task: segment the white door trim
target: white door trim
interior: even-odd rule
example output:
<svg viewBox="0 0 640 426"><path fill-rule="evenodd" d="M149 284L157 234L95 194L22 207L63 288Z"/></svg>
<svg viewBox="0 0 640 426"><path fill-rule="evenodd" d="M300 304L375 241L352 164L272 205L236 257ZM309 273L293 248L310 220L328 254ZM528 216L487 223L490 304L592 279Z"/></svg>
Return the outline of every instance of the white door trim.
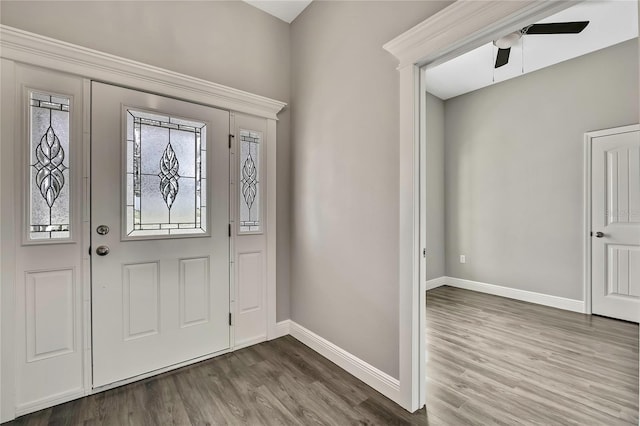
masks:
<svg viewBox="0 0 640 426"><path fill-rule="evenodd" d="M399 271L398 282L399 290L400 394L398 399L403 407L412 412L424 406L426 401L426 394L420 391L425 385L426 377L420 373L421 367L426 361L425 353L421 349L425 335L425 328L421 319L426 308L422 302L424 290L420 278L421 247L419 238L421 217L427 212L420 211L420 153L425 147L420 137L420 107L421 97L418 71L420 66L443 62L506 33L510 32L571 6L574 2L565 0L540 2L472 1L458 1L385 44L383 48L393 54L399 60L399 171Z"/></svg>
<svg viewBox="0 0 640 426"><path fill-rule="evenodd" d="M2 177L0 184L1 199L14 199L13 156L13 140L18 124L15 119L17 108L14 72L15 64L21 63L75 75L85 79L85 99L80 101L86 105L89 101L88 85L90 80L105 82L222 109L250 114L267 119L267 137L269 141L266 156L268 179L272 183L276 181L276 126L277 114L287 105L282 102L186 75L46 37L4 25L0 25L0 55L3 65L2 82L2 111L1 142ZM4 202L0 207L2 224L0 290L1 311L0 348L0 423L16 417L14 359L15 339L14 320L15 278L12 267L15 257L14 212ZM276 323L276 224L276 185L269 185L266 198L274 202L267 203L266 222L268 235L267 242L268 340L278 337ZM83 259L83 306L85 363L84 394L91 394L91 369L90 306L88 272L89 259L86 255ZM88 253L88 194L85 189L83 215L83 252ZM21 414L76 398L75 394L66 396L62 399L43 401L40 407L22 408ZM87 108L83 117L84 147L89 143L89 116ZM88 170L89 158L84 157L84 187L88 188L90 175Z"/></svg>
<svg viewBox="0 0 640 426"><path fill-rule="evenodd" d="M588 132L584 136L584 183L583 187L584 211L583 234L583 255L584 273L583 278L584 286L583 293L585 314L592 314L592 250L591 221L592 217L591 212L592 182L592 142L594 138L632 132L640 130L640 124L631 125Z"/></svg>
<svg viewBox="0 0 640 426"><path fill-rule="evenodd" d="M243 112L265 118L277 120L277 114L285 107L286 103L183 74L43 36L0 24L0 46L3 58L77 75L94 80L116 84L125 87L132 87L142 91L146 91L232 111Z"/></svg>

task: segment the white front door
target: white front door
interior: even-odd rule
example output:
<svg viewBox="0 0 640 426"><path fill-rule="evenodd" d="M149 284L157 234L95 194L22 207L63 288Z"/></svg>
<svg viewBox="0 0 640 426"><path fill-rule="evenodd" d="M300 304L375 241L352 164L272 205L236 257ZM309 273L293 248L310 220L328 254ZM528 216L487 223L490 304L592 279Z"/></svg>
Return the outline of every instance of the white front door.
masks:
<svg viewBox="0 0 640 426"><path fill-rule="evenodd" d="M228 148L229 112L101 83L93 83L91 113L91 224L93 367L93 387L99 387L218 352L229 348L229 152Z"/></svg>
<svg viewBox="0 0 640 426"><path fill-rule="evenodd" d="M592 313L635 322L640 322L640 132L635 128L628 128L592 139L592 290Z"/></svg>

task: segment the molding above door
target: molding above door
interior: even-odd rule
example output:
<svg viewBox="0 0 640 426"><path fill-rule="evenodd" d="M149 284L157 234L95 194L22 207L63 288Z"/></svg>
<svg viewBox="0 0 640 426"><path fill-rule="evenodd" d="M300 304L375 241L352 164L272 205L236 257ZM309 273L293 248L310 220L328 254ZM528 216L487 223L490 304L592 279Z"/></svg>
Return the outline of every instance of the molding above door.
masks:
<svg viewBox="0 0 640 426"><path fill-rule="evenodd" d="M164 95L233 111L243 112L265 118L277 120L277 114L285 107L286 103L183 74L58 40L4 25L0 25L0 43L1 57L15 61L83 76L94 80L126 86L152 92L160 92Z"/></svg>
<svg viewBox="0 0 640 426"><path fill-rule="evenodd" d="M478 2L470 1L458 1L383 45L383 48L395 56L399 61L398 69L412 65L422 65L436 61L440 63L453 58L496 37L513 31L522 27L522 22L533 22L573 5L576 1L562 0L547 2L507 2L500 0Z"/></svg>

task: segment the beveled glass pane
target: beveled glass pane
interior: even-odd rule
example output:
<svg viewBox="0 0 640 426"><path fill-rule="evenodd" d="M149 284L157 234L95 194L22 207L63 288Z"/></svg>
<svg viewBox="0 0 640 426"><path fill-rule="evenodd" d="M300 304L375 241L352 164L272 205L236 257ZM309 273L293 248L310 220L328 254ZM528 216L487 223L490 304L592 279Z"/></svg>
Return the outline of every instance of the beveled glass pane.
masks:
<svg viewBox="0 0 640 426"><path fill-rule="evenodd" d="M127 140L126 177L126 234L133 237L159 235L201 234L206 233L206 220L201 220L201 210L207 197L202 197L202 160L206 155L200 140L205 130L205 123L153 113L127 109L127 138L133 138Z"/></svg>
<svg viewBox="0 0 640 426"><path fill-rule="evenodd" d="M261 231L260 184L259 180L260 172L260 155L261 133L244 130L240 130L240 183L239 187L240 193L240 232L256 232Z"/></svg>
<svg viewBox="0 0 640 426"><path fill-rule="evenodd" d="M165 123L169 122L170 118L169 116L157 114L158 113L151 113L143 111L130 111L133 115L139 119L150 120L152 121L165 122Z"/></svg>
<svg viewBox="0 0 640 426"><path fill-rule="evenodd" d="M195 178L196 160L196 146L195 133L178 130L170 130L171 144L180 165L180 176L183 177Z"/></svg>
<svg viewBox="0 0 640 426"><path fill-rule="evenodd" d="M29 166L31 170L29 202L29 239L36 240L69 239L70 235L70 193L69 164L70 142L69 137L70 121L69 110L70 98L33 91L29 93L30 162Z"/></svg>
<svg viewBox="0 0 640 426"><path fill-rule="evenodd" d="M195 211L194 207L195 197L195 179L191 178L180 178L180 189L172 206L171 211L171 223L195 223Z"/></svg>
<svg viewBox="0 0 640 426"><path fill-rule="evenodd" d="M141 126L141 136L140 140L141 152L141 158L142 174L158 175L158 169L162 155L166 148L169 141L169 129L154 126L144 125Z"/></svg>
<svg viewBox="0 0 640 426"><path fill-rule="evenodd" d="M208 178L207 177L207 163L206 150L202 150L202 153L200 159L200 174L202 179Z"/></svg>
<svg viewBox="0 0 640 426"><path fill-rule="evenodd" d="M195 129L196 128L200 128L204 126L205 125L201 122L190 120L179 118L171 117L170 120L171 123L177 124L181 126L191 127Z"/></svg>
<svg viewBox="0 0 640 426"><path fill-rule="evenodd" d="M160 178L157 176L150 176L144 175L140 178L142 179L141 192L141 218L140 225L154 223L152 224L167 223L169 220L169 216L170 210L167 206L159 189L160 183Z"/></svg>

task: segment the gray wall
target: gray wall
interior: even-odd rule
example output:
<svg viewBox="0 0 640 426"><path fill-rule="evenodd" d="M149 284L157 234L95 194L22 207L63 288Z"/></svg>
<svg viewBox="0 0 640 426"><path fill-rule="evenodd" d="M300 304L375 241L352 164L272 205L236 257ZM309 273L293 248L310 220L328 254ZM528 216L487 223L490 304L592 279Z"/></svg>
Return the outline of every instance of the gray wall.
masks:
<svg viewBox="0 0 640 426"><path fill-rule="evenodd" d="M182 73L287 102L290 100L290 42L288 24L242 2L208 1L204 2L172 1L149 2L117 1L65 2L55 1L35 2L2 0L0 4L0 23ZM289 158L290 111L286 110L278 116L278 180L277 184L278 234L278 297L277 320L289 319L289 195L290 191Z"/></svg>
<svg viewBox="0 0 640 426"><path fill-rule="evenodd" d="M445 121L444 102L439 98L427 92L426 105L426 221L426 248L427 252L426 265L426 279L428 280L445 276L445 217L444 213L445 199L444 167L445 161L444 151L445 135L444 129Z"/></svg>
<svg viewBox="0 0 640 426"><path fill-rule="evenodd" d="M583 225L583 134L588 131L638 123L638 43L636 39L511 80L445 101L446 147L446 274L450 276L579 300L583 297L582 229ZM459 254L467 255L467 264L459 264Z"/></svg>
<svg viewBox="0 0 640 426"><path fill-rule="evenodd" d="M427 2L318 2L312 3L291 25L292 57L292 150L291 317L296 322L394 377L399 375L398 198L399 80L396 61L381 45L445 7L449 3Z"/></svg>

